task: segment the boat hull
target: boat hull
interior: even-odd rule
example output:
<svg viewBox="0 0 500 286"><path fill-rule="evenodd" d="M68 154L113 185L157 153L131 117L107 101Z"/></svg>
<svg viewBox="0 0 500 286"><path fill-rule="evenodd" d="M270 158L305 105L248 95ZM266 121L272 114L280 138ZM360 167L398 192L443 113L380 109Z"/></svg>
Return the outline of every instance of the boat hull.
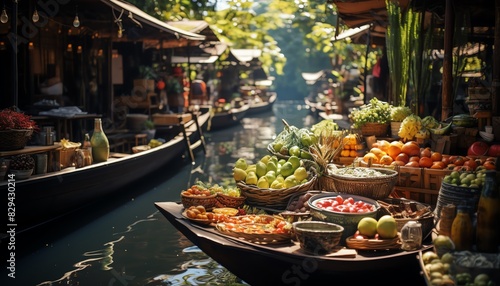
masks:
<svg viewBox="0 0 500 286"><path fill-rule="evenodd" d="M355 258L351 257L329 257L322 255L317 256L306 254L296 248L290 248L279 246L267 246L254 244L221 235L211 228L195 226L181 216L182 205L171 202L162 202L154 204L171 224L204 252L241 279L252 285L323 285L325 281L340 285L354 284L363 282L380 283L384 285L425 285L420 270L418 258L418 251L405 252L401 250L376 252L358 252ZM405 277L404 284L396 278ZM426 250L431 246L425 246Z"/></svg>
<svg viewBox="0 0 500 286"><path fill-rule="evenodd" d="M209 120L207 127L207 131L215 130L233 126L239 123L244 118L247 113L249 109L249 104L244 104L240 107L231 109L230 112L216 113L212 114Z"/></svg>
<svg viewBox="0 0 500 286"><path fill-rule="evenodd" d="M269 94L267 101L257 102L250 102L250 107L248 111L247 110L247 115L253 115L269 111L273 110L272 109L273 105L277 99L277 93L273 92Z"/></svg>
<svg viewBox="0 0 500 286"><path fill-rule="evenodd" d="M111 158L107 161L76 169L72 167L56 172L33 176L25 180L16 180L15 185L10 185L5 181L1 182L0 188L6 192L8 188L15 189L15 223L19 232L40 226L47 222L83 207L95 201L123 190L131 183L137 181L142 178L177 159L182 160L182 156L186 150L186 143L181 133L160 146L141 152L117 158ZM199 117L199 124L205 124L208 118L208 113ZM198 137L197 133L190 129L189 134L193 141Z"/></svg>

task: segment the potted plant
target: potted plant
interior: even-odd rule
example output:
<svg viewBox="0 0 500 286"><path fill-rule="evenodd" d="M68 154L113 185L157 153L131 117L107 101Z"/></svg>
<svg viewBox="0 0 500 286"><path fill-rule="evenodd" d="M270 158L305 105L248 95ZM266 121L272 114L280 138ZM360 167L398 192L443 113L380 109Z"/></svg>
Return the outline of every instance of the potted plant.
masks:
<svg viewBox="0 0 500 286"><path fill-rule="evenodd" d="M398 137L398 133L401 125L401 122L407 117L413 113L409 107L405 106L393 106L391 109L391 119L390 123L391 127L391 133L392 137Z"/></svg>
<svg viewBox="0 0 500 286"><path fill-rule="evenodd" d="M388 126L391 119L391 106L388 102L381 101L376 98L372 98L369 103L354 109L349 115L349 117L352 123L352 127L355 129L361 129L362 135L367 136L373 135L378 136L382 136L387 135Z"/></svg>
<svg viewBox="0 0 500 286"><path fill-rule="evenodd" d="M34 130L38 128L35 122L31 118L31 117L21 112L16 108L16 107L7 108L0 111L0 151L9 151L14 150L23 149L31 136Z"/></svg>
<svg viewBox="0 0 500 286"><path fill-rule="evenodd" d="M10 169L9 173L15 175L17 180L18 179L25 179L29 177L33 172L33 170L35 166L35 160L30 155L26 154L22 154L14 156L13 156L11 161L10 162Z"/></svg>

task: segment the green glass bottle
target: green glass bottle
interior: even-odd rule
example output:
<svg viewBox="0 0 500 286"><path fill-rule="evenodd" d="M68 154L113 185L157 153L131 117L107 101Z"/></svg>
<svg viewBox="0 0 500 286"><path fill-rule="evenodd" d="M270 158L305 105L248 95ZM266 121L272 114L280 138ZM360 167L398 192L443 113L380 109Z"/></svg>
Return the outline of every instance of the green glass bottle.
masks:
<svg viewBox="0 0 500 286"><path fill-rule="evenodd" d="M110 151L108 138L107 137L102 129L102 122L100 118L95 118L94 129L91 139L92 155L92 159L94 163L104 162L108 160L109 155Z"/></svg>

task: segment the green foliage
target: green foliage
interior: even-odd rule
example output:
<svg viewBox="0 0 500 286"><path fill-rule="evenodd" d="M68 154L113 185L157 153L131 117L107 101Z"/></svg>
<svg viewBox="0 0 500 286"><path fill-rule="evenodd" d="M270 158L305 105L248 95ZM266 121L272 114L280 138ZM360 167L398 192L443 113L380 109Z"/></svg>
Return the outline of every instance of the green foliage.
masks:
<svg viewBox="0 0 500 286"><path fill-rule="evenodd" d="M392 98L395 102L395 105L406 105L407 93L409 81L410 68L410 64L413 53L413 44L414 39L419 37L421 15L411 10L403 11L397 2L393 0L386 0L386 4L388 15L388 20L389 24L387 28L386 41L387 53L390 73Z"/></svg>
<svg viewBox="0 0 500 286"><path fill-rule="evenodd" d="M355 108L349 115L349 117L353 124L353 128L359 128L366 123L389 123L391 120L391 110L392 106L387 102L381 101L374 97L370 101L368 104L364 105L359 108Z"/></svg>

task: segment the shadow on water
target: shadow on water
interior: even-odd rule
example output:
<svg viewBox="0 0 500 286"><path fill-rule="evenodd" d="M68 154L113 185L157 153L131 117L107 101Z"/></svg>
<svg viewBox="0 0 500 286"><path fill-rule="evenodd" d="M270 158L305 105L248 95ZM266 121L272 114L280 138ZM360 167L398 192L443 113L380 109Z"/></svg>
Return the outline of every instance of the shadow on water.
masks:
<svg viewBox="0 0 500 286"><path fill-rule="evenodd" d="M282 118L294 126L309 126L315 123L315 119L298 103L276 103L273 111L243 119L241 124L225 129L205 133L208 153L196 152L196 165L184 159L156 172L129 186L119 195L109 196L42 227L41 230L36 230L21 234L16 242L16 279L5 280L6 274L2 275L2 285L184 285L243 285L244 283L197 248L170 224L154 207L154 202L165 201L180 201L179 193L199 180L204 182L219 183L234 183L232 176L232 168L236 160L241 157L253 160L269 153L266 147L283 128Z"/></svg>

